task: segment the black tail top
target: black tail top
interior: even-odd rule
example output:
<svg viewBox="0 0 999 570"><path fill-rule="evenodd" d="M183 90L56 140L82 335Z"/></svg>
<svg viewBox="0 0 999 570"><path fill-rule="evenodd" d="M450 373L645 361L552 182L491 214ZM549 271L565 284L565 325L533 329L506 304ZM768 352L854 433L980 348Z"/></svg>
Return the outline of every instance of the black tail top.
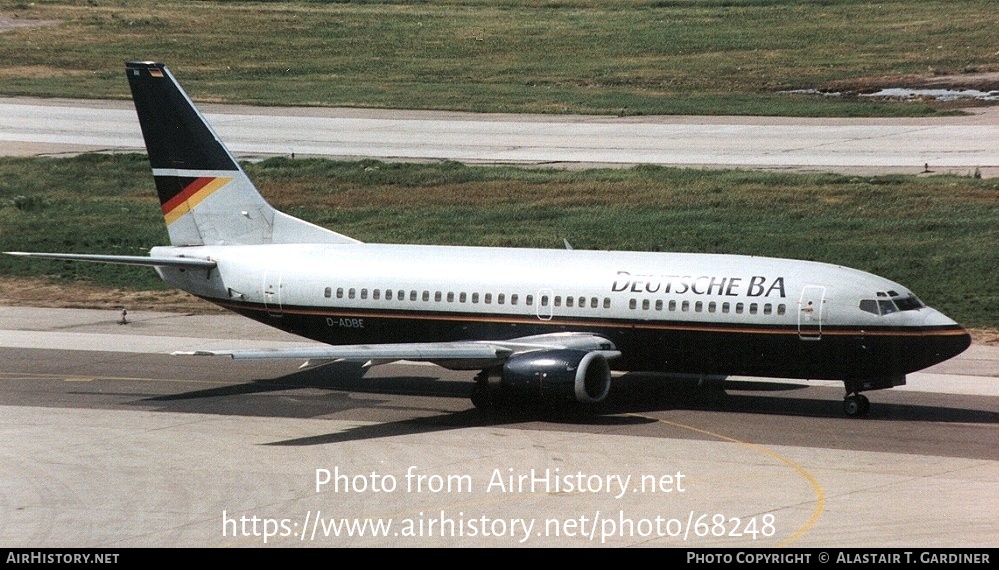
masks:
<svg viewBox="0 0 999 570"><path fill-rule="evenodd" d="M222 171L227 170L239 170L238 165L211 128L203 119L187 96L163 64L150 62L128 62L125 67L151 164L153 169L206 170Z"/></svg>

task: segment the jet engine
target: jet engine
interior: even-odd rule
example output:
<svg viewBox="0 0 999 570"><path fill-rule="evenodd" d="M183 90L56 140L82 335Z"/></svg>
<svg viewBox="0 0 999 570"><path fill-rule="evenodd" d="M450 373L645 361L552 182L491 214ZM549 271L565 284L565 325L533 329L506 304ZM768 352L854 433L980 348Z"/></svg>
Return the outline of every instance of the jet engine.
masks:
<svg viewBox="0 0 999 570"><path fill-rule="evenodd" d="M478 384L473 395L473 403L480 408L487 407L506 397L554 401L575 401L581 403L596 403L605 399L610 389L610 367L606 357L599 351L589 351L574 349L549 349L513 355L501 366L483 371L477 379Z"/></svg>

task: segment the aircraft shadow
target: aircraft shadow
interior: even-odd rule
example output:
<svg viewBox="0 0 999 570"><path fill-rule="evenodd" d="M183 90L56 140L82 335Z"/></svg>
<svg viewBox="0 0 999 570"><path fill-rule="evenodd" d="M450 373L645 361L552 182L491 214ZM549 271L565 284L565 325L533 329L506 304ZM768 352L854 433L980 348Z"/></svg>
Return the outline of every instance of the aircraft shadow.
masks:
<svg viewBox="0 0 999 570"><path fill-rule="evenodd" d="M460 411L444 412L437 415L407 419L351 428L340 432L267 443L276 446L320 445L385 437L428 433L473 427L504 426L527 426L538 423L557 424L570 424L576 426L597 426L630 425L656 423L654 419L623 415L600 415L572 406L556 405L534 402L522 402L520 406L488 412L472 408Z"/></svg>
<svg viewBox="0 0 999 570"><path fill-rule="evenodd" d="M607 400L599 407L601 413L629 413L663 411L673 409L831 418L846 420L842 408L842 390L810 386L806 382L798 383L770 382L763 380L711 380L702 383L694 379L678 379L642 373L619 376ZM999 412L975 409L929 405L915 403L881 402L874 396L868 419L881 419L897 421L946 422L999 424ZM795 393L806 390L828 392L830 397L814 398Z"/></svg>
<svg viewBox="0 0 999 570"><path fill-rule="evenodd" d="M521 424L538 421L579 425L627 425L651 423L655 420L630 416L595 414L579 407L524 400L493 412L482 412L471 407L461 410L415 405L398 406L396 399L377 397L401 395L432 398L432 402L444 398L468 401L474 384L470 381L441 380L431 367L426 376L400 376L365 378L366 369L354 363L335 363L274 378L260 378L245 383L144 398L135 405L157 404L159 410L168 412L301 418L333 417L353 409L397 409L408 414L417 413L426 415L353 428L341 432L271 443L267 445L314 445L485 426Z"/></svg>
<svg viewBox="0 0 999 570"><path fill-rule="evenodd" d="M212 414L304 418L333 417L354 409L381 409L422 415L351 428L338 432L268 443L275 446L310 446L475 427L523 425L535 423L574 425L584 430L589 426L622 426L654 423L658 420L636 414L681 410L799 416L848 420L843 416L840 391L828 388L831 398L812 398L797 393L814 386L761 380L713 380L679 379L647 374L626 374L616 378L608 399L591 407L521 400L495 411L485 412L469 407L457 410L432 405L433 399L468 399L473 385L471 381L442 380L431 367L426 376L400 376L365 378L367 370L352 364L338 363L269 379L257 379L246 383L147 398L137 403L156 403L162 411ZM999 413L995 412L904 403L874 403L869 419L908 421L999 424ZM431 398L429 405L421 406L419 400L401 407L396 398L378 397L400 395Z"/></svg>
<svg viewBox="0 0 999 570"><path fill-rule="evenodd" d="M274 378L261 378L243 383L147 398L136 403L143 406L155 402L162 411L235 415L310 418L326 416L356 408L384 407L391 404L391 400L383 398L368 398L363 395L418 395L431 394L439 398L468 398L469 388L468 382L440 380L432 374L427 376L397 376L373 381L363 376L367 370L355 363L336 363L320 367L302 370ZM439 412L440 408L427 408L428 411Z"/></svg>

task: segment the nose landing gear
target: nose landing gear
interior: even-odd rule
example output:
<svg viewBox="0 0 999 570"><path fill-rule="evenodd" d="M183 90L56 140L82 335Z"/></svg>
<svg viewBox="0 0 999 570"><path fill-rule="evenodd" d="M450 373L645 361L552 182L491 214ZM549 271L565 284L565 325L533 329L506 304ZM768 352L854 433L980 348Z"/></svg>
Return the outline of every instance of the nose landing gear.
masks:
<svg viewBox="0 0 999 570"><path fill-rule="evenodd" d="M858 393L853 393L846 396L843 403L843 408L846 415L852 418L859 418L866 417L870 409L870 403L867 397Z"/></svg>
<svg viewBox="0 0 999 570"><path fill-rule="evenodd" d="M844 411L847 416L853 418L862 418L867 416L870 410L870 401L860 393L866 391L884 389L905 385L907 378L903 375L861 379L846 379L845 384L846 394L843 404Z"/></svg>

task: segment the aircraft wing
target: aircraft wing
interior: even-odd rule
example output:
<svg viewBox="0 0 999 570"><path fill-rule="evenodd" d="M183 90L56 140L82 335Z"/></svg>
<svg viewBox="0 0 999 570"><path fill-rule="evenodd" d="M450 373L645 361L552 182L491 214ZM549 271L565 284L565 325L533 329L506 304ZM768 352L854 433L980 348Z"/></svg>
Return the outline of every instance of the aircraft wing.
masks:
<svg viewBox="0 0 999 570"><path fill-rule="evenodd" d="M287 359L310 360L410 360L423 361L439 359L502 359L513 353L509 349L484 343L421 343L354 345L324 345L290 348L177 351L173 355L218 356L229 356L234 359Z"/></svg>
<svg viewBox="0 0 999 570"><path fill-rule="evenodd" d="M585 333L557 333L523 337L500 341L472 341L352 345L322 345L284 348L256 349L236 349L177 351L173 355L214 356L228 356L234 359L282 359L305 360L307 366L313 362L352 361L365 362L369 365L386 363L401 360L431 362L453 369L477 369L501 363L515 354L544 350L567 349L601 353L604 357L609 359L621 356L612 343L605 338Z"/></svg>

